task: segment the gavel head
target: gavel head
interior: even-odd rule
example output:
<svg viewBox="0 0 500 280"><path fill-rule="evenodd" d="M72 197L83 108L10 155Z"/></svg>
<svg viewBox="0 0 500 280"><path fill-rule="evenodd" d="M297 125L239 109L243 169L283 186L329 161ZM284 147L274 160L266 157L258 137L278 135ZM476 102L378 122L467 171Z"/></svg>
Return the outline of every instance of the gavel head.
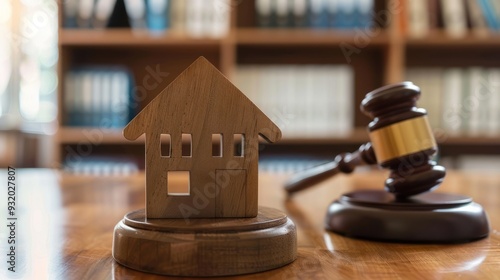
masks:
<svg viewBox="0 0 500 280"><path fill-rule="evenodd" d="M437 151L437 145L427 119L427 114L424 109L416 107L416 102L420 96L420 89L411 82L403 82L401 83L382 87L367 94L361 104L361 111L371 118L372 122L368 126L371 142L379 165L392 171L385 183L386 190L394 194L399 199L425 192L437 187L443 180L445 176L445 169L430 159Z"/></svg>

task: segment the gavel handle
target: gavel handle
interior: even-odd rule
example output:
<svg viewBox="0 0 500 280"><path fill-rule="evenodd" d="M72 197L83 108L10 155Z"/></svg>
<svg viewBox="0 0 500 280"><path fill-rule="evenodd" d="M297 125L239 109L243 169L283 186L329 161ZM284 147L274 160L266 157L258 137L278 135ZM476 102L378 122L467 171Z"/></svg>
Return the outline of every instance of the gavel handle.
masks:
<svg viewBox="0 0 500 280"><path fill-rule="evenodd" d="M297 192L310 187L339 173L350 173L358 166L366 164L373 164L377 163L376 158L371 143L367 143L360 146L360 147L356 152L341 154L336 157L334 161L317 166L297 174L290 179L285 185L285 190L290 194Z"/></svg>

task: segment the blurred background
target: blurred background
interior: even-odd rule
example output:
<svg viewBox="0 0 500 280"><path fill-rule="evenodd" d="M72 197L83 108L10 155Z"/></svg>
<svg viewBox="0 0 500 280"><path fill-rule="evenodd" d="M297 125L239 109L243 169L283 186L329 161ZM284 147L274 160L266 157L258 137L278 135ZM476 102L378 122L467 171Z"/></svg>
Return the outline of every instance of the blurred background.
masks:
<svg viewBox="0 0 500 280"><path fill-rule="evenodd" d="M498 170L500 166L500 24L500 0L151 0L2 0L0 8L0 167L54 167L77 173L110 175L136 172L144 168L144 137L132 142L123 139L121 130L129 121L184 69L199 56L205 56L267 114L283 131L284 139L278 144L261 146L262 168L283 171L293 171L333 159L337 153L355 150L360 144L369 141L366 129L369 119L359 111L359 105L365 94L383 85L409 80L421 87L422 94L419 106L426 108L440 148L438 160L448 168Z"/></svg>

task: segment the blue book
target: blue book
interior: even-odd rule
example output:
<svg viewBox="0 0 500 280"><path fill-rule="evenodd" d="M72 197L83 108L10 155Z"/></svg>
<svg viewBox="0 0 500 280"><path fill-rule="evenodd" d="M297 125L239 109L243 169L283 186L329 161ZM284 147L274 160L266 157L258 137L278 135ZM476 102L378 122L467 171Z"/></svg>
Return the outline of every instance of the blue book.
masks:
<svg viewBox="0 0 500 280"><path fill-rule="evenodd" d="M63 26L66 28L74 28L78 27L77 19L78 9L78 1L76 0L65 0L63 8L64 8L63 13Z"/></svg>
<svg viewBox="0 0 500 280"><path fill-rule="evenodd" d="M147 26L150 31L155 32L162 32L169 28L170 23L169 16L169 0L146 0L146 9L147 13L146 16Z"/></svg>
<svg viewBox="0 0 500 280"><path fill-rule="evenodd" d="M367 28L371 28L373 24L374 4L374 0L357 0L356 3L356 7L355 11L356 17L356 21L355 26L362 29Z"/></svg>
<svg viewBox="0 0 500 280"><path fill-rule="evenodd" d="M488 25L492 30L496 31L500 30L500 26L499 21L495 12L494 6L490 0L478 0L478 2L482 10L484 16Z"/></svg>
<svg viewBox="0 0 500 280"><path fill-rule="evenodd" d="M328 26L328 10L326 4L326 0L310 0L310 18L310 26L314 28L327 28Z"/></svg>
<svg viewBox="0 0 500 280"><path fill-rule="evenodd" d="M351 0L338 0L336 15L336 19L333 27L339 29L352 29L356 27L357 16L356 14L355 1Z"/></svg>

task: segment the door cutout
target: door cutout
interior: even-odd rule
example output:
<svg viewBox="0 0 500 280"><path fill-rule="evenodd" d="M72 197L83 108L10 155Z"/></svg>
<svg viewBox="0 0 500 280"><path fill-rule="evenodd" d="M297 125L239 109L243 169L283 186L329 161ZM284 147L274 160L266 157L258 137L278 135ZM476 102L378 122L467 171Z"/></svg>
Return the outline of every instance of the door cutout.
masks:
<svg viewBox="0 0 500 280"><path fill-rule="evenodd" d="M190 196L190 171L168 171L167 176L167 190L169 196Z"/></svg>

